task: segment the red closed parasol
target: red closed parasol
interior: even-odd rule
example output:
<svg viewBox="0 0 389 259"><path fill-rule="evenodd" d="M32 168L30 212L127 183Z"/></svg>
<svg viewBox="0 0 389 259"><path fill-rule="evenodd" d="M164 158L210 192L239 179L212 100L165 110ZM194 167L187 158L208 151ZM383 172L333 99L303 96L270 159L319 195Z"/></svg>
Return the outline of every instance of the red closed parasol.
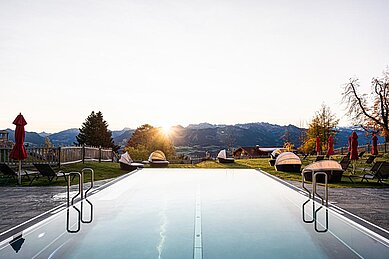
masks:
<svg viewBox="0 0 389 259"><path fill-rule="evenodd" d="M317 155L320 155L321 148L320 147L320 137L317 136L316 141L316 149Z"/></svg>
<svg viewBox="0 0 389 259"><path fill-rule="evenodd" d="M376 135L374 134L372 138L372 147L371 154L374 155L378 155L378 150L377 141L378 139Z"/></svg>
<svg viewBox="0 0 389 259"><path fill-rule="evenodd" d="M353 160L358 160L358 137L355 131L354 131L351 136L351 148L350 159Z"/></svg>
<svg viewBox="0 0 389 259"><path fill-rule="evenodd" d="M350 135L348 138L348 152L351 152L351 142L352 138Z"/></svg>
<svg viewBox="0 0 389 259"><path fill-rule="evenodd" d="M20 185L21 183L21 160L23 160L27 158L27 153L24 146L25 135L25 131L24 126L28 124L27 123L24 118L20 113L15 119L12 123L16 125L15 134L15 144L10 154L10 158L15 160L19 160L19 170L18 181Z"/></svg>
<svg viewBox="0 0 389 259"><path fill-rule="evenodd" d="M351 136L351 145L350 160L353 160L353 169L352 173L354 174L355 173L356 161L357 159L358 161L358 137L355 131L354 131Z"/></svg>
<svg viewBox="0 0 389 259"><path fill-rule="evenodd" d="M330 135L328 141L327 156L327 157L331 157L329 156L334 155L333 143L333 139L332 135Z"/></svg>

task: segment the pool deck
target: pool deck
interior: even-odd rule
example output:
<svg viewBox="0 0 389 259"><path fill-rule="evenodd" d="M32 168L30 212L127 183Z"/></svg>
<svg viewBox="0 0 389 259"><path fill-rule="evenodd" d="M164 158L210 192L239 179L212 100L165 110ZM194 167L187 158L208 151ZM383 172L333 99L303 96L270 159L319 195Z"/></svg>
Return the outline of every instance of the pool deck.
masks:
<svg viewBox="0 0 389 259"><path fill-rule="evenodd" d="M66 187L62 186L54 186L44 187L0 187L0 219L0 234L26 221L65 203L66 201ZM329 191L329 201L330 203L378 226L389 231L389 189L381 188L332 188ZM95 187L98 187L112 180L113 179L95 182ZM301 182L288 181L288 183L301 189ZM72 190L76 190L77 186L73 186Z"/></svg>
<svg viewBox="0 0 389 259"><path fill-rule="evenodd" d="M389 188L329 188L329 203L349 212L387 231L389 231ZM293 181L289 181L287 182L297 187L301 190L301 182ZM319 194L324 192L322 187L321 192L319 187Z"/></svg>

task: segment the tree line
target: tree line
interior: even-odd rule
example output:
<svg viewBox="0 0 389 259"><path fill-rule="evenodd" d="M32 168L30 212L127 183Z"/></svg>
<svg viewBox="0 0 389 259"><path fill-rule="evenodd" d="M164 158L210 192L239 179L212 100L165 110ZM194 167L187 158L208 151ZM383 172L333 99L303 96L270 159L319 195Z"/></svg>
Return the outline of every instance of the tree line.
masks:
<svg viewBox="0 0 389 259"><path fill-rule="evenodd" d="M126 145L125 149L131 156L134 160L145 160L150 154L150 153L156 150L160 150L164 152L167 158L171 158L175 156L175 149L171 140L161 129L148 124L146 124L137 128ZM79 145L100 146L106 148L112 148L116 153L120 147L114 144L112 133L108 128L108 123L104 120L102 112L96 112L93 111L86 119L79 130L80 132L76 139Z"/></svg>

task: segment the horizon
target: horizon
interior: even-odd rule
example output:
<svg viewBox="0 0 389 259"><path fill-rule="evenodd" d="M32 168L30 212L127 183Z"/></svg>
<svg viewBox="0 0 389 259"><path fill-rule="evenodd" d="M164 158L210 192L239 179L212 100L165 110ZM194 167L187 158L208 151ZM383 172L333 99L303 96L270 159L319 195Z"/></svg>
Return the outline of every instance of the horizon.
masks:
<svg viewBox="0 0 389 259"><path fill-rule="evenodd" d="M283 125L273 123L265 122L248 122L244 123L226 124L215 124L206 122L202 122L200 123L191 123L187 125L179 125L181 124L169 126L171 127L169 128L180 126L186 128L192 125L195 126L203 124L207 124L218 127L225 126L232 126L250 124L265 124L276 125L281 127L285 127L291 125L296 127L298 128L307 129L309 128L300 127L296 125L291 124ZM78 130L81 128L79 127L74 127L61 129L57 131L50 132L46 131L40 131L30 130L26 129L27 125L25 128L26 132L41 134L43 133L51 135L54 134L69 130ZM126 127L126 126L120 129L111 129L108 126L108 130L112 132L116 131L131 130L136 130L140 125L134 128L128 127ZM338 125L337 128L339 129L343 128L350 129L354 128L364 130L358 126L354 126L352 125L348 126L344 126ZM0 128L0 130L10 130L15 131L15 129L11 127L6 127L8 128ZM158 126L150 125L156 127L163 128L162 126Z"/></svg>
<svg viewBox="0 0 389 259"><path fill-rule="evenodd" d="M369 92L371 77L380 77L389 64L389 19L386 13L389 8L389 2L381 0L367 1L304 1L293 2L282 0L270 2L245 0L181 2L177 0L167 1L103 1L83 2L72 0L66 2L45 0L33 1L0 1L0 83L2 91L2 107L10 107L0 113L0 128L13 128L12 120L21 112L28 123L25 130L39 132L57 132L65 128L79 128L92 111L101 111L110 128L137 127L146 123L159 127L195 124L208 121L212 124L235 124L259 121L265 121L272 124L305 127L324 102L340 120L342 126L352 125L341 102L342 87L352 77L360 78L362 93Z"/></svg>

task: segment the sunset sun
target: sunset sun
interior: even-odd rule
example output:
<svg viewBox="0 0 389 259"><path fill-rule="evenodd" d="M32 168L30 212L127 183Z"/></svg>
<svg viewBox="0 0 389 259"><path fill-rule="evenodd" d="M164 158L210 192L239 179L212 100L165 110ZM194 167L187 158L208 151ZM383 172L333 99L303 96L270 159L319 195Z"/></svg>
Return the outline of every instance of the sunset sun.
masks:
<svg viewBox="0 0 389 259"><path fill-rule="evenodd" d="M161 131L166 135L170 135L172 131L171 128L173 127L170 125L164 125L162 126L161 127Z"/></svg>

